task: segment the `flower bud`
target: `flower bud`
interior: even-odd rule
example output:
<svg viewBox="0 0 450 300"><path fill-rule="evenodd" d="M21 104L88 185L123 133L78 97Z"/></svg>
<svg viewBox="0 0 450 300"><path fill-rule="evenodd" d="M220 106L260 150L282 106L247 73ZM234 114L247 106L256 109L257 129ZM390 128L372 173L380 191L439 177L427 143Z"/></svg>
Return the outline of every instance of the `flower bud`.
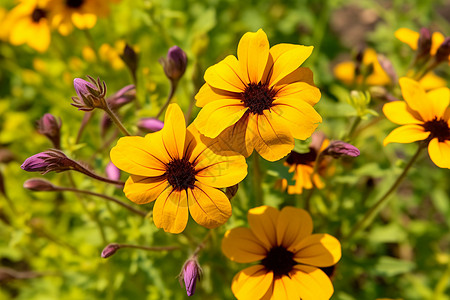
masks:
<svg viewBox="0 0 450 300"><path fill-rule="evenodd" d="M153 118L142 118L137 122L139 123L137 125L139 129L147 131L154 132L161 130L164 126L164 123L161 121L157 119Z"/></svg>
<svg viewBox="0 0 450 300"><path fill-rule="evenodd" d="M44 135L52 142L54 147L58 149L60 148L60 129L62 125L61 120L58 121L54 116L48 113L47 113L39 120L38 125L38 132L43 135Z"/></svg>
<svg viewBox="0 0 450 300"><path fill-rule="evenodd" d="M417 49L417 58L421 58L430 56L430 51L432 46L432 42L431 33L429 29L425 28L421 28L420 31L420 35L418 40Z"/></svg>
<svg viewBox="0 0 450 300"><path fill-rule="evenodd" d="M352 145L344 142L342 141L332 141L329 145L323 152L324 155L329 155L335 158L338 158L346 156L352 157L356 157L360 155L360 153L359 149Z"/></svg>
<svg viewBox="0 0 450 300"><path fill-rule="evenodd" d="M101 254L102 259L103 258L107 258L115 254L118 249L120 249L120 247L119 245L115 243L110 243L112 244L107 245L103 250Z"/></svg>
<svg viewBox="0 0 450 300"><path fill-rule="evenodd" d="M24 183L23 187L30 190L35 191L54 191L58 189L50 182L46 180L37 178L33 178L26 181Z"/></svg>
<svg viewBox="0 0 450 300"><path fill-rule="evenodd" d="M124 105L129 103L134 100L136 96L136 92L135 85L127 85L118 91L113 95L112 96L107 98L107 102L109 106L112 110L116 110Z"/></svg>
<svg viewBox="0 0 450 300"><path fill-rule="evenodd" d="M106 167L106 173L108 178L112 180L118 181L120 178L120 170L111 162L110 161Z"/></svg>
<svg viewBox="0 0 450 300"><path fill-rule="evenodd" d="M72 105L83 111L91 111L96 108L107 109L107 104L105 100L106 90L106 85L104 81L102 83L99 78L96 80L88 75L89 82L80 78L74 78L74 87L78 97L72 97L73 102Z"/></svg>
<svg viewBox="0 0 450 300"><path fill-rule="evenodd" d="M41 174L45 174L52 171L59 172L74 169L76 165L76 163L67 157L63 152L56 150L49 150L44 152L39 153L27 158L21 166L22 169L29 172L41 172Z"/></svg>
<svg viewBox="0 0 450 300"><path fill-rule="evenodd" d="M393 83L397 82L397 75L392 63L386 56L379 54L378 53L377 58L379 63L382 68L386 73L389 77L392 83L393 81Z"/></svg>
<svg viewBox="0 0 450 300"><path fill-rule="evenodd" d="M0 163L8 163L14 160L15 160L14 154L8 149L6 148L0 148Z"/></svg>
<svg viewBox="0 0 450 300"><path fill-rule="evenodd" d="M200 267L196 258L192 258L188 260L185 263L179 276L180 280L180 284L181 284L181 280L183 280L185 285L186 291L188 296L192 296L195 292L195 291L197 280L200 280L201 275L202 271Z"/></svg>
<svg viewBox="0 0 450 300"><path fill-rule="evenodd" d="M163 67L165 73L168 78L173 82L177 82L181 78L184 73L186 69L187 63L187 58L186 54L182 49L177 46L172 46L169 50L166 58L160 58L159 62L160 62Z"/></svg>
<svg viewBox="0 0 450 300"><path fill-rule="evenodd" d="M225 189L225 193L229 200L231 200L236 194L238 190L239 186L239 184L235 184L235 185L228 187Z"/></svg>
<svg viewBox="0 0 450 300"><path fill-rule="evenodd" d="M450 50L450 37L447 37L442 43L437 50L435 57L436 62L438 63L449 60Z"/></svg>
<svg viewBox="0 0 450 300"><path fill-rule="evenodd" d="M120 56L121 58L127 66L135 79L136 76L136 72L138 64L138 56L134 49L130 46L126 44L122 54Z"/></svg>

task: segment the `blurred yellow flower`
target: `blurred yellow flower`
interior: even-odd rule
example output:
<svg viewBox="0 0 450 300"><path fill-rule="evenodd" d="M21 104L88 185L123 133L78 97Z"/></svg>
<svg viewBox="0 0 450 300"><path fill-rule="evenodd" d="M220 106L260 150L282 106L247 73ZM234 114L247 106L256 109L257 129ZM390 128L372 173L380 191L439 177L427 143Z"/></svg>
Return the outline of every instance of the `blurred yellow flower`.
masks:
<svg viewBox="0 0 450 300"><path fill-rule="evenodd" d="M178 104L171 104L167 109L164 128L157 132L148 134L144 137L134 136L122 137L111 151L111 161L120 169L132 174L125 183L124 192L127 198L136 203L141 204L148 203L156 200L153 210L153 219L156 226L172 233L179 233L183 231L187 224L189 212L194 220L199 224L208 228L214 228L226 222L231 215L231 206L227 196L218 188L225 188L236 184L243 180L247 174L247 166L244 157L234 152L222 152L223 156L212 152L208 146L200 141L199 133L192 125L186 128L184 116Z"/></svg>
<svg viewBox="0 0 450 300"><path fill-rule="evenodd" d="M73 29L73 25L79 29L89 29L94 27L97 21L97 17L101 17L106 16L109 12L109 7L108 5L110 1L106 0L49 0L49 7L51 7L52 12L51 16L52 26L57 27L59 32L63 35L68 35Z"/></svg>
<svg viewBox="0 0 450 300"><path fill-rule="evenodd" d="M23 0L7 14L3 21L0 24L2 38L9 41L12 45L19 45L26 44L32 48L40 52L43 52L47 50L50 44L51 39L49 22L48 17L49 13L48 9L47 0Z"/></svg>
<svg viewBox="0 0 450 300"><path fill-rule="evenodd" d="M102 44L99 49L99 52L98 50L100 60L109 63L113 68L113 69L117 70L121 69L125 67L125 65L120 55L121 51L123 54L123 50L125 47L125 41L121 40L120 40L115 43L114 47L108 44Z"/></svg>
<svg viewBox="0 0 450 300"><path fill-rule="evenodd" d="M217 138L220 148L228 148L241 153L247 158L255 149L265 160L274 161L287 155L294 146L294 138L303 139L309 138L323 118L312 108L320 99L320 91L314 86L312 72L307 68L299 67L311 54L314 47L290 44L278 44L269 49L269 42L264 31L260 29L256 32L247 32L240 40L237 51L238 60L234 55L230 55L220 62L208 68L205 73L204 78L206 82L195 97L197 106L202 108L194 122L199 131L208 138Z"/></svg>
<svg viewBox="0 0 450 300"><path fill-rule="evenodd" d="M408 78L404 77L399 80L404 100L406 101L396 101L383 105L383 111L387 118L391 121L402 126L393 130L384 140L384 145L394 142L397 143L411 143L417 141L425 140L428 144L428 151L431 159L438 167L445 168L450 168L450 110L449 106L450 98L450 90L445 87L436 89L426 92L422 86L417 82Z"/></svg>
<svg viewBox="0 0 450 300"><path fill-rule="evenodd" d="M362 60L359 68L356 63L352 61L345 61L338 64L334 67L333 72L335 77L341 81L349 85L356 84L366 84L371 86L378 85L382 86L392 83L388 75L383 69L378 61L377 54L374 49L366 48L362 55ZM368 71L371 71L366 74L364 74Z"/></svg>
<svg viewBox="0 0 450 300"><path fill-rule="evenodd" d="M312 234L313 224L311 217L305 210L288 206L279 211L273 207L263 206L248 210L248 221L250 228L240 227L227 231L222 241L222 252L231 260L240 263L260 262L258 264L247 268L235 275L232 282L232 290L235 297L240 300L277 299L329 300L334 291L332 283L328 276L318 268L331 266L337 263L341 257L341 245L337 239L327 234Z"/></svg>
<svg viewBox="0 0 450 300"><path fill-rule="evenodd" d="M420 36L420 33L407 28L399 28L394 34L396 38L402 42L407 44L411 49L416 50L418 49L418 44ZM430 55L435 57L436 52L445 39L445 37L442 33L438 32L433 32L431 36L431 44ZM450 61L450 55L449 58Z"/></svg>

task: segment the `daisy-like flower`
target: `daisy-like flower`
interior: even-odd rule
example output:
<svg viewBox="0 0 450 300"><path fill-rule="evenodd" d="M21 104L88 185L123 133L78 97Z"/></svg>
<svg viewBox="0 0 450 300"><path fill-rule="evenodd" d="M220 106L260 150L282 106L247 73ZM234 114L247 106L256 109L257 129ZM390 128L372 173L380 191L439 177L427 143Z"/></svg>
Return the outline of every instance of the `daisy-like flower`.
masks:
<svg viewBox="0 0 450 300"><path fill-rule="evenodd" d="M444 168L450 168L450 110L449 106L450 96L450 91L447 87L440 88L426 92L420 84L410 78L402 77L399 82L401 87L403 97L405 101L396 101L383 105L383 111L387 118L391 121L402 126L393 130L384 140L384 145L394 142L397 143L410 143L424 140L428 145L428 152L432 161L439 167Z"/></svg>
<svg viewBox="0 0 450 300"><path fill-rule="evenodd" d="M222 252L231 260L240 263L258 263L239 272L233 279L231 289L238 300L277 299L328 300L332 296L334 289L328 276L318 268L331 266L337 263L341 257L341 247L338 240L327 234L312 234L313 224L311 217L305 210L292 207L285 207L280 211L272 207L262 206L248 210L248 221L250 228L242 227L232 229L227 231L222 242Z"/></svg>
<svg viewBox="0 0 450 300"><path fill-rule="evenodd" d="M171 104L167 110L163 129L157 132L148 134L144 137L134 136L121 138L110 154L112 162L120 169L131 174L125 184L124 191L127 198L136 203L141 204L148 203L156 200L153 210L153 219L156 226L172 233L180 233L186 227L189 213L198 224L208 228L214 228L226 222L231 215L231 205L226 195L219 188L224 188L238 183L244 179L247 174L247 166L244 157L235 152L225 151L219 154L213 152L207 144L203 144L200 140L198 131L192 125L186 128L184 116L181 110L177 104Z"/></svg>
<svg viewBox="0 0 450 300"><path fill-rule="evenodd" d="M73 25L79 29L89 29L94 27L97 21L97 17L106 16L109 12L109 0L49 0L49 6L52 7L52 25L58 28L58 31L63 35L68 35L73 29Z"/></svg>
<svg viewBox="0 0 450 300"><path fill-rule="evenodd" d="M32 48L40 52L46 51L50 45L51 37L48 17L49 13L48 9L47 0L23 0L14 8L10 11L1 24L2 31L1 35L13 45L19 45L26 44Z"/></svg>
<svg viewBox="0 0 450 300"><path fill-rule="evenodd" d="M271 161L277 160L288 154L294 147L294 138L305 140L312 134L323 118L312 107L320 100L320 91L314 86L312 72L308 69L299 67L311 54L313 47L289 44L279 44L269 48L269 43L265 32L260 29L256 33L248 32L241 38L237 50L237 57L230 55L220 62L208 68L205 73L204 78L206 82L196 96L196 105L202 108L194 122L199 131L208 138L218 138L220 148L228 148L238 152L247 157L255 150L265 159Z"/></svg>

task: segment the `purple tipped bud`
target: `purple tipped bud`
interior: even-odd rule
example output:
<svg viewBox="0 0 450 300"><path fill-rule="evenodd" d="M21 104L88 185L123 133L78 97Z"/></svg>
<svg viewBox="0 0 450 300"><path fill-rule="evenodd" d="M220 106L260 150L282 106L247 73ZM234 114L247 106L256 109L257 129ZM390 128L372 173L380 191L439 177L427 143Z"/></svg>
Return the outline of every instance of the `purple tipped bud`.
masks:
<svg viewBox="0 0 450 300"><path fill-rule="evenodd" d="M61 120L58 121L53 115L47 113L39 120L38 127L38 132L43 135L44 135L52 142L54 147L58 149L60 148L60 129L62 125Z"/></svg>
<svg viewBox="0 0 450 300"><path fill-rule="evenodd" d="M74 87L78 97L72 97L73 102L72 105L83 111L91 111L96 108L107 109L107 104L105 99L106 91L106 86L105 82L101 82L99 78L96 80L88 75L90 82L87 81L80 78L74 78Z"/></svg>
<svg viewBox="0 0 450 300"><path fill-rule="evenodd" d="M164 127L164 123L161 121L157 119L153 118L144 118L140 119L137 125L140 129L152 132L155 132L160 130Z"/></svg>
<svg viewBox="0 0 450 300"><path fill-rule="evenodd" d="M185 286L188 297L194 295L196 286L197 280L200 280L201 275L202 271L200 267L196 258L192 258L188 260L187 260L183 267L181 272L179 276L180 278L180 285L183 279Z"/></svg>
<svg viewBox="0 0 450 300"><path fill-rule="evenodd" d="M101 254L102 259L103 258L107 258L115 254L118 249L120 249L120 245L115 243L110 243L112 244L107 245L103 250Z"/></svg>
<svg viewBox="0 0 450 300"><path fill-rule="evenodd" d="M181 78L184 73L186 69L187 63L187 58L186 54L182 49L177 46L172 46L169 50L166 58L162 58L159 60L162 66L167 77L172 81L177 81Z"/></svg>
<svg viewBox="0 0 450 300"><path fill-rule="evenodd" d="M450 37L447 37L439 47L437 51L435 56L436 62L441 63L439 62L447 61L449 60L450 50Z"/></svg>
<svg viewBox="0 0 450 300"><path fill-rule="evenodd" d="M92 83L80 78L75 78L73 82L74 86L76 92L78 97L81 99L90 95L91 93L88 87L92 90L96 90L96 86L93 84Z"/></svg>
<svg viewBox="0 0 450 300"><path fill-rule="evenodd" d="M129 103L134 100L136 96L136 92L135 85L127 85L118 91L113 95L107 99L107 101L109 105L112 110L116 110L124 105Z"/></svg>
<svg viewBox="0 0 450 300"><path fill-rule="evenodd" d="M352 157L356 157L360 155L360 153L359 149L352 145L344 142L342 141L334 141L329 144L329 146L323 151L324 155L329 155L335 158L338 158L346 156Z"/></svg>
<svg viewBox="0 0 450 300"><path fill-rule="evenodd" d="M67 157L63 152L56 150L50 150L43 152L39 153L27 158L21 166L22 169L29 172L40 172L43 174L53 171L58 172L74 169L76 165L76 163Z"/></svg>
<svg viewBox="0 0 450 300"><path fill-rule="evenodd" d="M35 179L30 179L24 182L24 183L23 187L30 190L35 191L54 191L58 189L50 182L46 180L37 178L33 178Z"/></svg>
<svg viewBox="0 0 450 300"><path fill-rule="evenodd" d="M432 44L432 42L431 33L429 29L425 28L421 28L420 31L420 35L418 40L417 55L418 58L427 57L429 56Z"/></svg>
<svg viewBox="0 0 450 300"><path fill-rule="evenodd" d="M121 57L131 72L134 78L136 78L136 72L138 65L138 56L134 49L130 46L126 44L122 54Z"/></svg>
<svg viewBox="0 0 450 300"><path fill-rule="evenodd" d="M111 161L106 167L106 173L108 178L112 180L118 181L120 178L120 171Z"/></svg>

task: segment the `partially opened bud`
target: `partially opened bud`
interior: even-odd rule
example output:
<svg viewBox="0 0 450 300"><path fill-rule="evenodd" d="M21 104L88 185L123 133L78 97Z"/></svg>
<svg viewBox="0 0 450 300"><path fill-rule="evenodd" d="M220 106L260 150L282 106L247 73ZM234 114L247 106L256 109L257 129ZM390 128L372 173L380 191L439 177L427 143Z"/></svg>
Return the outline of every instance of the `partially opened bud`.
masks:
<svg viewBox="0 0 450 300"><path fill-rule="evenodd" d="M155 118L142 118L138 121L138 123L137 125L139 129L147 131L154 132L161 130L164 127L164 123L161 121Z"/></svg>
<svg viewBox="0 0 450 300"><path fill-rule="evenodd" d="M46 180L37 178L33 178L35 179L30 179L24 182L24 183L23 187L30 190L35 191L54 191L58 189L50 182Z"/></svg>
<svg viewBox="0 0 450 300"><path fill-rule="evenodd" d="M21 166L22 169L29 172L41 172L41 174L45 174L52 171L59 172L70 170L75 168L77 164L66 156L63 152L56 150L49 150L44 152L39 153L27 158Z"/></svg>
<svg viewBox="0 0 450 300"><path fill-rule="evenodd" d="M103 258L107 258L115 254L118 249L120 249L120 247L119 245L115 243L110 243L112 244L107 245L103 250L101 254L102 259Z"/></svg>
<svg viewBox="0 0 450 300"><path fill-rule="evenodd" d="M449 60L450 50L450 37L447 37L442 43L439 47L437 51L435 56L436 62L441 63L439 62L447 61Z"/></svg>
<svg viewBox="0 0 450 300"><path fill-rule="evenodd" d="M200 267L196 258L192 258L188 260L187 260L183 267L181 272L179 276L180 280L180 284L181 284L181 280L183 280L185 285L186 291L188 296L192 296L195 292L197 280L200 280L201 275L202 271Z"/></svg>
<svg viewBox="0 0 450 300"><path fill-rule="evenodd" d="M107 109L107 104L105 99L106 91L106 86L105 82L102 83L99 78L96 80L88 75L90 82L87 81L80 78L74 78L74 87L78 97L72 97L73 102L72 105L83 111L90 111L96 108Z"/></svg>
<svg viewBox="0 0 450 300"><path fill-rule="evenodd" d="M186 54L182 49L177 46L172 46L169 50L166 58L162 58L159 60L162 66L167 77L172 81L177 81L181 78L184 73L186 69L187 63L187 58Z"/></svg>
<svg viewBox="0 0 450 300"><path fill-rule="evenodd" d="M342 141L332 141L329 145L323 152L324 155L329 155L335 158L337 158L347 156L352 157L356 157L360 155L360 153L359 149L352 145L344 142Z"/></svg>
<svg viewBox="0 0 450 300"><path fill-rule="evenodd" d="M60 148L60 129L62 124L60 120L59 121L52 115L48 113L47 113L39 120L38 127L38 132L43 135L44 135L52 142L54 147L58 149Z"/></svg>

